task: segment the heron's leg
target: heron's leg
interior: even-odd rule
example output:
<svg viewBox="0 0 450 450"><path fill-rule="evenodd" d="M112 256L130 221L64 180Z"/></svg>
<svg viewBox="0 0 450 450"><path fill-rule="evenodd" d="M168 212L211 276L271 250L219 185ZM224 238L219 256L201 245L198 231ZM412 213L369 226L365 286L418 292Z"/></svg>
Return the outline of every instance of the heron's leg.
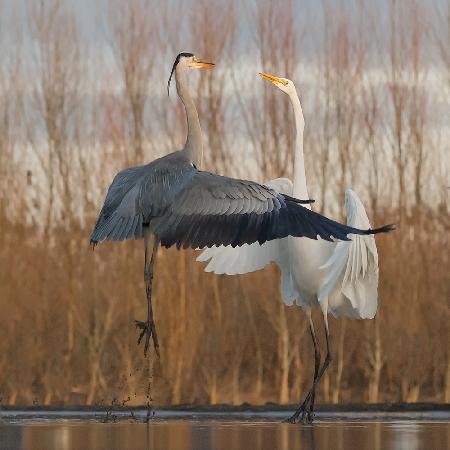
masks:
<svg viewBox="0 0 450 450"><path fill-rule="evenodd" d="M159 346L155 323L153 318L152 299L152 289L154 269L154 265L159 244L159 240L155 237L154 239L151 257L149 257L150 249L150 232L147 227L144 231L145 257L144 272L144 278L146 287L147 305L147 321L135 321L136 325L141 331L138 341L139 345L145 334L144 356L147 356L150 338L152 337L155 351L159 358Z"/></svg>
<svg viewBox="0 0 450 450"><path fill-rule="evenodd" d="M313 410L315 395L315 389L313 392L314 383L318 375L320 366L321 359L320 350L316 336L313 322L311 312L311 308L308 308L306 311L309 321L310 327L310 332L314 347L315 362L313 383L311 389L308 393L304 401L295 412L286 422L295 423L299 422L300 415L304 412L307 405L309 402L311 405L311 411Z"/></svg>

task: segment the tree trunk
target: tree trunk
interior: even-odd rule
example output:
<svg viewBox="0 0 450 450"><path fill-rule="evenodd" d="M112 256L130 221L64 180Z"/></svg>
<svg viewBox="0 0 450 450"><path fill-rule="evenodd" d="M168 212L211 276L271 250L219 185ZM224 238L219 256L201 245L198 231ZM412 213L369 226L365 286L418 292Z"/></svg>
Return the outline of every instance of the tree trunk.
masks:
<svg viewBox="0 0 450 450"><path fill-rule="evenodd" d="M179 290L179 312L177 318L179 322L176 326L180 332L175 333L175 344L179 349L184 345L186 333L186 265L185 252L181 252L178 256L179 268L178 266ZM181 389L184 358L184 352L180 351L178 359L177 357L174 381L172 387L171 404L177 404L181 403Z"/></svg>
<svg viewBox="0 0 450 450"><path fill-rule="evenodd" d="M245 285L242 282L241 278L239 278L239 284L243 295L244 301L248 316L248 321L252 334L254 338L255 348L256 370L255 380L254 387L255 385L254 393L255 397L259 399L261 396L263 385L263 357L261 349L261 345L259 335L256 327L254 315L252 309L250 300L245 289Z"/></svg>
<svg viewBox="0 0 450 450"><path fill-rule="evenodd" d="M286 321L284 306L284 304L280 302L279 327L279 349L280 371L279 397L278 401L282 404L289 402L289 387L288 383L289 371L289 333Z"/></svg>
<svg viewBox="0 0 450 450"><path fill-rule="evenodd" d="M213 373L211 374L209 386L209 403L212 404L217 404L218 400L217 399L217 376L215 370L216 369L213 369Z"/></svg>
<svg viewBox="0 0 450 450"><path fill-rule="evenodd" d="M335 383L333 391L332 402L337 404L339 401L340 392L342 376L344 364L344 346L346 327L346 323L347 323L345 319L341 319L341 328L340 332L338 348L337 357L337 369Z"/></svg>
<svg viewBox="0 0 450 450"><path fill-rule="evenodd" d="M296 350L294 358L294 375L293 386L291 390L291 395L293 399L300 399L302 394L302 388L301 384L302 378L302 365L300 351Z"/></svg>
<svg viewBox="0 0 450 450"><path fill-rule="evenodd" d="M330 401L330 376L328 371L323 375L322 382L322 386L323 398L325 403L329 403Z"/></svg>
<svg viewBox="0 0 450 450"><path fill-rule="evenodd" d="M232 404L237 405L241 403L240 396L239 376L240 372L240 363L236 363L233 367L232 374Z"/></svg>
<svg viewBox="0 0 450 450"><path fill-rule="evenodd" d="M375 319L375 345L373 359L372 370L369 383L369 392L368 399L369 403L379 403L379 387L380 383L381 371L383 365L382 358L381 339L379 325L379 320Z"/></svg>
<svg viewBox="0 0 450 450"><path fill-rule="evenodd" d="M98 373L99 367L98 360L95 356L91 361L91 371L89 387L88 394L86 400L86 405L92 405L92 404L94 400L97 389L98 383Z"/></svg>
<svg viewBox="0 0 450 450"><path fill-rule="evenodd" d="M444 397L445 399L445 403L450 403L450 357L447 362L446 378L445 385L445 393Z"/></svg>

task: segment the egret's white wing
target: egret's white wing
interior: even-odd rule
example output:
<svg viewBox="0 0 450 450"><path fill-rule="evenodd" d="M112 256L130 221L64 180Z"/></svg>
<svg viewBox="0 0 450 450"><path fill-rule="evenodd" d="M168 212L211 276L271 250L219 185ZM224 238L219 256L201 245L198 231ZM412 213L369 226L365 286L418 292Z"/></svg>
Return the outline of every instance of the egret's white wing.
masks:
<svg viewBox="0 0 450 450"><path fill-rule="evenodd" d="M280 242L287 241L288 237L283 239L268 241L261 245L257 242L252 244L245 244L240 247L222 246L207 248L197 257L197 261L205 262L210 261L204 270L207 272L213 272L217 274L224 274L231 275L248 273L259 270L272 262L280 263L283 257ZM291 181L286 178L279 178L263 183L267 186L282 194L292 195L293 186Z"/></svg>
<svg viewBox="0 0 450 450"><path fill-rule="evenodd" d="M291 180L287 178L278 178L271 180L264 183L264 185L265 185L274 190L282 194L292 196L293 192L293 184Z"/></svg>
<svg viewBox="0 0 450 450"><path fill-rule="evenodd" d="M223 246L207 248L197 257L197 261L204 262L209 261L208 265L204 268L206 272L213 272L216 274L224 274L231 275L242 274L260 270L268 264L279 259L279 245L278 240L272 240L261 245L257 243L251 244L245 244L240 247Z"/></svg>
<svg viewBox="0 0 450 450"><path fill-rule="evenodd" d="M348 242L337 242L331 258L320 268L326 270L326 275L319 293L319 301L327 297L341 293L349 300L357 316L361 318L374 318L377 309L378 293L377 295L379 274L378 265L378 256L375 241L373 235L364 236L350 235L353 239ZM363 205L354 191L347 189L345 199L345 204L347 216L347 224L356 227L370 228L370 224Z"/></svg>

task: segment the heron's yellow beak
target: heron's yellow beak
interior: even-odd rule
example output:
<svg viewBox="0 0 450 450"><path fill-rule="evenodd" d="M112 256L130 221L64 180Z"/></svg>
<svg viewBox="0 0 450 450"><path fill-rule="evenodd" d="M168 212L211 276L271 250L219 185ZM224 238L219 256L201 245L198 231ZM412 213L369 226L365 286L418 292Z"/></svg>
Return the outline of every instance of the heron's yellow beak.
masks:
<svg viewBox="0 0 450 450"><path fill-rule="evenodd" d="M260 76L263 78L273 83L274 84L281 84L285 86L287 86L288 82L275 76L269 74L261 71Z"/></svg>
<svg viewBox="0 0 450 450"><path fill-rule="evenodd" d="M195 59L195 60L187 65L189 66L187 67L192 68L211 69L216 65L214 63L198 60Z"/></svg>

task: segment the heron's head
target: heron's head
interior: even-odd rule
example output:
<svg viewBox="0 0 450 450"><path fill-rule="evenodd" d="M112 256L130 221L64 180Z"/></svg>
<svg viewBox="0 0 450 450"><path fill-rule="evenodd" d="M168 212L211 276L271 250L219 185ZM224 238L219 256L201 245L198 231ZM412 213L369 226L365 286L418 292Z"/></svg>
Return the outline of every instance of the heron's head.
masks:
<svg viewBox="0 0 450 450"><path fill-rule="evenodd" d="M187 52L180 52L177 56L173 65L169 79L167 88L169 94L169 89L171 80L174 73L177 67L180 67L188 69L198 68L201 69L212 69L215 64L197 59L195 55L191 53Z"/></svg>
<svg viewBox="0 0 450 450"><path fill-rule="evenodd" d="M282 91L288 94L294 91L295 90L295 86L294 84L291 80L284 78L279 77L268 74L268 73L263 72L259 74L263 78L271 82L276 86Z"/></svg>

